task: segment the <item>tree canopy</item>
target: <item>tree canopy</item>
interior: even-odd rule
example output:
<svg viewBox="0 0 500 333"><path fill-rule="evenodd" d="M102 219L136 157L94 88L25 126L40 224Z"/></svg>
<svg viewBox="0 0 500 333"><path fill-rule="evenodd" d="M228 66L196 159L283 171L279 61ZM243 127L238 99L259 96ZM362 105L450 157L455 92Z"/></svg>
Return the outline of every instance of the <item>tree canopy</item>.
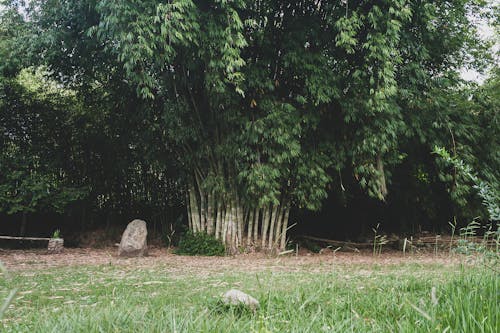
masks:
<svg viewBox="0 0 500 333"><path fill-rule="evenodd" d="M435 146L445 147L475 167L480 176L498 188L499 153L498 147L498 66L482 87L462 80L459 72L467 67L480 70L495 65L487 44L479 38L473 21L475 14L493 18L498 15L488 2L463 0L439 1L267 1L128 0L124 1L68 0L34 0L21 10L19 2L9 2L1 18L0 55L8 60L2 66L2 162L2 193L0 209L9 213L27 210L29 205L14 207L24 196L18 193L30 193L32 210L35 201L47 200L43 208L64 210L67 205L85 198L95 205L118 209L125 204L146 202L160 210L175 197L185 202L190 230L213 234L232 248L252 244L265 248L285 247L290 208L318 210L332 191L348 195L357 187L363 194L386 202L408 197L407 205L422 205L432 216L438 195L451 202L455 215L471 216L480 208L471 203L472 190L442 159L431 154Z"/></svg>

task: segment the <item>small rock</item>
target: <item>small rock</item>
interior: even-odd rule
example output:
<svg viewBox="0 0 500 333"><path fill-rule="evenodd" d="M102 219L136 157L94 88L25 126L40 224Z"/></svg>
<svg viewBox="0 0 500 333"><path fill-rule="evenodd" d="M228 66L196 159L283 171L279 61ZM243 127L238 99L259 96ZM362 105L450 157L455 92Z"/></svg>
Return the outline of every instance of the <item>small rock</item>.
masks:
<svg viewBox="0 0 500 333"><path fill-rule="evenodd" d="M132 257L143 256L147 254L147 229L145 221L136 219L129 223L122 236L118 251L118 255L124 257Z"/></svg>
<svg viewBox="0 0 500 333"><path fill-rule="evenodd" d="M233 289L226 292L223 296L223 303L227 305L243 305L254 311L259 308L259 304L258 300L247 294L239 290Z"/></svg>

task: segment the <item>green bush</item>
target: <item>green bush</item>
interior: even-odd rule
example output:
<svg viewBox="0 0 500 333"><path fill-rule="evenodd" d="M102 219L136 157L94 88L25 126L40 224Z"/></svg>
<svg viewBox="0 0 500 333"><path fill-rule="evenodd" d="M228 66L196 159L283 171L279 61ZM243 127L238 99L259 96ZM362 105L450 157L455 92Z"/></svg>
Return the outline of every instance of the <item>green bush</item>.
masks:
<svg viewBox="0 0 500 333"><path fill-rule="evenodd" d="M189 255L219 256L225 255L225 248L224 244L213 236L206 233L194 233L191 231L189 231L181 237L177 250L174 252L178 254Z"/></svg>

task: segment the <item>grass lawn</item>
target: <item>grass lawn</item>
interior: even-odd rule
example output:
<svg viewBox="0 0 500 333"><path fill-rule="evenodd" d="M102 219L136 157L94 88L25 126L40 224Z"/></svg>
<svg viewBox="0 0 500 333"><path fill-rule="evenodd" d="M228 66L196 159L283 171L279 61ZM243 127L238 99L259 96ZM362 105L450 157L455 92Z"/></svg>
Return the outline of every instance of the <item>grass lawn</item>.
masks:
<svg viewBox="0 0 500 333"><path fill-rule="evenodd" d="M497 272L480 266L464 265L457 261L449 262L444 259L438 261L401 258L392 261L376 260L353 260L328 257L324 260L297 258L247 260L230 258L216 259L179 257L167 255L165 260L141 259L122 262L113 257L108 263L73 264L49 266L37 265L36 259L10 264L11 277L0 276L0 295L4 300L11 288L18 288L17 296L6 312L0 326L1 332L394 332L500 332L499 281ZM237 308L226 308L219 303L220 295L231 288L240 289L260 300L260 309L255 313ZM38 256L40 261L50 261L47 256Z"/></svg>

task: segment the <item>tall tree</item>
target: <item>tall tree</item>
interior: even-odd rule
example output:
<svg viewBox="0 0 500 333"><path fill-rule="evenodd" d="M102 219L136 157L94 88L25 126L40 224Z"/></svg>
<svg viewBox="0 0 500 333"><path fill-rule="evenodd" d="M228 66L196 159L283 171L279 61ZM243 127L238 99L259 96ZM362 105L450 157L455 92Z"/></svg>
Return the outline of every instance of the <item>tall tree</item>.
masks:
<svg viewBox="0 0 500 333"><path fill-rule="evenodd" d="M440 135L426 125L434 120L442 127L446 122L435 103L439 89L455 91L459 85L458 71L482 50L470 21L470 13L485 6L483 2L460 0L435 2L398 0L342 2L307 0L293 2L276 0L249 1L137 0L115 1L38 0L33 2L30 17L36 39L30 40L38 57L36 62L48 65L56 79L91 100L97 86L104 96L131 111L125 115L144 125L132 129L153 133L142 138L166 149L149 149L153 160L172 152L183 175L189 227L196 232L206 232L220 238L234 251L243 244L267 248L284 248L291 206L318 209L327 194L327 187L341 175L349 177L372 196L385 201L390 188L392 171L403 159L413 141L428 137L425 150Z"/></svg>

